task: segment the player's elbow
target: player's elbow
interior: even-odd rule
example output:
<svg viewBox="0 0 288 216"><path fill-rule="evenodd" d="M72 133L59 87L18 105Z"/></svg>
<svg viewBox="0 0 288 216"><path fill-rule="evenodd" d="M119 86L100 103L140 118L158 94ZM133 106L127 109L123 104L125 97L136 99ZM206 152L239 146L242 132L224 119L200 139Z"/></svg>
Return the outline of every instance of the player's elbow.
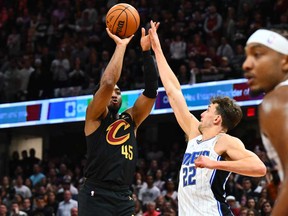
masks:
<svg viewBox="0 0 288 216"><path fill-rule="evenodd" d="M256 166L254 172L256 177L260 177L265 176L267 172L267 168L264 163L261 162L261 163L257 165L257 168Z"/></svg>
<svg viewBox="0 0 288 216"><path fill-rule="evenodd" d="M115 83L113 80L105 80L101 82L100 88L111 89L113 90L114 89L116 84Z"/></svg>

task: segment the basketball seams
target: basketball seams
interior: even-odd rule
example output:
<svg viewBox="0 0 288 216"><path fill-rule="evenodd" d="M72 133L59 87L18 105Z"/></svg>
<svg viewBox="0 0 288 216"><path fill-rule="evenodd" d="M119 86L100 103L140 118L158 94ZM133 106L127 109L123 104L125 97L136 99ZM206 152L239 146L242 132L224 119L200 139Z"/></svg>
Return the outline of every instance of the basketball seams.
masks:
<svg viewBox="0 0 288 216"><path fill-rule="evenodd" d="M138 28L140 23L137 22L137 19L135 15L133 15L137 13L136 12L138 13L138 11L135 11L132 7L133 11L131 10L129 9L131 8L127 8L127 9L133 17L134 20L136 24L137 29ZM140 20L140 17L137 18Z"/></svg>
<svg viewBox="0 0 288 216"><path fill-rule="evenodd" d="M108 12L110 12L105 16L108 16L112 13L118 10L124 11L131 6L126 6L118 4L119 5L117 5L113 6ZM116 8L114 10L113 9L114 6ZM122 8L117 8L119 7L124 7ZM116 7L115 6L118 6Z"/></svg>
<svg viewBox="0 0 288 216"><path fill-rule="evenodd" d="M106 16L106 23L107 27L111 30L111 32L116 34L121 37L125 37L129 35L131 35L135 33L134 29L138 29L140 25L140 17L138 11L132 6L128 4L123 3L119 3L121 4L114 5L108 12ZM121 31L118 31L119 26L120 22L123 22L122 25ZM115 7L114 9L112 8Z"/></svg>
<svg viewBox="0 0 288 216"><path fill-rule="evenodd" d="M112 28L114 32L115 25L116 25L119 18L119 17L123 15L124 12L126 16L125 22L125 25L126 29L125 27L125 32L126 34L128 20L128 16L126 11L124 10L121 11L121 12L117 17L114 22ZM116 27L117 29L117 26Z"/></svg>
<svg viewBox="0 0 288 216"><path fill-rule="evenodd" d="M116 17L112 27L113 31L115 27L115 25L116 25L119 18L120 17L123 15L124 12L126 16L125 21L125 30L123 35L122 36L126 34L128 22L128 16L126 10L126 9L131 6L127 5L129 6L119 5L118 4L118 8L120 6L124 8L120 9L116 9L114 10L110 13L108 14L112 14L111 13L116 11L121 10L121 13Z"/></svg>

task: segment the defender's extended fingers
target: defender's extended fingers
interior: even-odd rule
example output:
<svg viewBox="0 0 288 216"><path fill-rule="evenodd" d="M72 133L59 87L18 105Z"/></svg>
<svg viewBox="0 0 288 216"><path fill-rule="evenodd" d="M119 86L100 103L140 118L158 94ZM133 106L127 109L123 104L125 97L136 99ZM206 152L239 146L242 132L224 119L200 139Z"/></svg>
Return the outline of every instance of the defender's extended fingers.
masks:
<svg viewBox="0 0 288 216"><path fill-rule="evenodd" d="M161 22L155 22L156 31L157 30L158 30L160 23Z"/></svg>

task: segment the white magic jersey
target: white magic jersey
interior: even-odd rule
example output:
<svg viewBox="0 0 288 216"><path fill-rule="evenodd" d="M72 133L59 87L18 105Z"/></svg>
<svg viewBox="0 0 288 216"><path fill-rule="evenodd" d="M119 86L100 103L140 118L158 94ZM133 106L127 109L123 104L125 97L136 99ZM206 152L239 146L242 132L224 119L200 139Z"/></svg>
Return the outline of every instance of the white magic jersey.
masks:
<svg viewBox="0 0 288 216"><path fill-rule="evenodd" d="M274 162L278 170L279 178L280 176L281 181L283 181L284 177L284 172L281 164L280 159L275 149L268 138L263 134L261 134L262 142L266 150L268 156L271 161ZM288 80L282 82L275 87L278 88L282 86L288 85Z"/></svg>
<svg viewBox="0 0 288 216"><path fill-rule="evenodd" d="M195 168L194 160L201 155L207 156L212 160L223 160L221 156L214 151L214 147L220 135L217 136L205 141L201 141L203 135L201 135L189 141L183 159L180 171L179 180L178 196L179 210L179 216L206 216L233 215L230 210L228 205L225 201L225 185L230 174L230 172L204 168Z"/></svg>

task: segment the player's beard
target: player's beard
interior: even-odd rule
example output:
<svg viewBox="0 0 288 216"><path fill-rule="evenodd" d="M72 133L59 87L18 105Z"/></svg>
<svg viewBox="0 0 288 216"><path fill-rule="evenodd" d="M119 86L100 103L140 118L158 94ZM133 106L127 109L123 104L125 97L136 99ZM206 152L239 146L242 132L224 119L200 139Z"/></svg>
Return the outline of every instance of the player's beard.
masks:
<svg viewBox="0 0 288 216"><path fill-rule="evenodd" d="M108 107L109 111L114 115L112 116L116 116L118 113L122 104L122 102L119 102L119 104L117 106L113 105L110 104Z"/></svg>

